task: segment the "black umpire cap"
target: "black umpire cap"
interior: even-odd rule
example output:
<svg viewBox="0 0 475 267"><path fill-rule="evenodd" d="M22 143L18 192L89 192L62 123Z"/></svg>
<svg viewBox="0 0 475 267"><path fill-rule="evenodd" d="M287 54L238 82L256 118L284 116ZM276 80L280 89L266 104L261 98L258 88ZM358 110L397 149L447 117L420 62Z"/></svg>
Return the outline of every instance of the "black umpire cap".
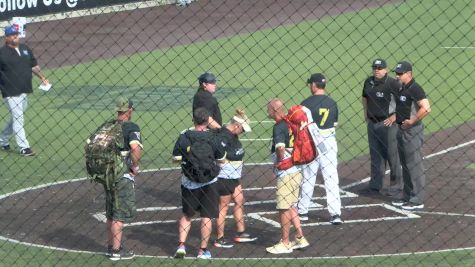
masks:
<svg viewBox="0 0 475 267"><path fill-rule="evenodd" d="M405 61L400 61L396 66L394 70L394 72L399 73L404 73L410 71L412 71L412 66L409 62Z"/></svg>
<svg viewBox="0 0 475 267"><path fill-rule="evenodd" d="M372 66L374 68L378 67L381 68L386 68L387 66L387 64L385 60L383 59L378 58L373 61Z"/></svg>
<svg viewBox="0 0 475 267"><path fill-rule="evenodd" d="M214 74L209 72L206 72L202 74L198 77L198 80L200 84L205 83L215 83L217 80Z"/></svg>

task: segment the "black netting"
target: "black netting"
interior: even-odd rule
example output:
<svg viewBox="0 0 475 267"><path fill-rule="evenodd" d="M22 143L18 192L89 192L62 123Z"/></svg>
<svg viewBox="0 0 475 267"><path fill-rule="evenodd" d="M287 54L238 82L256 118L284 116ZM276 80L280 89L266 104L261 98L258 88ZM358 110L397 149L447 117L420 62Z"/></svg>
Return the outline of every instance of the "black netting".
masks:
<svg viewBox="0 0 475 267"><path fill-rule="evenodd" d="M126 263L140 266L156 264L181 265L183 261L173 259L180 241L178 221L183 220L180 165L172 161L174 145L183 130L193 127L192 102L199 85L198 77L206 71L216 75L217 90L213 95L219 104L224 127L228 127L237 109L244 109L252 131L238 135L245 152L240 189L236 189L231 201L244 201L244 228L239 222L239 205L230 204L224 229L224 242L217 242L216 219L207 246L215 265L388 266L464 266L473 264L474 224L475 129L474 48L475 3L469 0L435 1L360 0L354 1L215 0L145 1L40 1L0 0L0 20L5 46L0 51L0 87L4 101L0 106L0 182L0 263L5 266L76 265L101 266L108 263L108 238L104 188L87 179L84 152L85 141L103 121L116 117L116 99L121 96L133 100L132 121L139 126L143 151L134 185L137 214L123 224L122 246L135 252L136 257ZM314 72L325 75L325 94L337 103L338 117L331 117L335 109L323 105L311 111L329 150L337 148L337 161L320 149L318 174L304 175L299 195L311 193L307 202L288 200L297 207L276 209L276 187L285 187L285 198L292 194L291 183L275 173L271 152L275 120L269 116L268 102L276 98L282 99L286 110L311 96L313 87L306 82ZM191 228L186 240L185 264L206 265L210 263L196 258L203 243L200 236L200 211L191 218ZM382 94L363 90L367 77L384 70L393 81ZM396 142L393 154L403 165L400 184L390 171L388 142ZM32 94L28 90L31 51L42 70L32 78ZM393 96L398 105L394 111L385 106L367 107L389 95ZM285 246L287 237L281 234L281 220L290 225L290 245ZM23 22L25 36L20 35L20 48L15 51L15 32ZM309 246L295 241L298 228L297 217ZM39 89L41 81L37 76L46 78L53 87L48 91ZM369 80L366 89L373 90L383 79ZM375 59L385 59L381 70L373 68ZM410 62L413 71L397 64L402 61ZM412 76L424 93L410 85ZM339 123L335 126L323 126L328 119ZM236 159L229 158L224 164L236 166ZM243 229L251 238L237 235ZM334 215L340 215L343 224L338 223ZM135 197L119 195L118 200ZM270 249L282 239L284 244ZM338 164L336 174L331 167ZM315 186L308 178L316 178Z"/></svg>

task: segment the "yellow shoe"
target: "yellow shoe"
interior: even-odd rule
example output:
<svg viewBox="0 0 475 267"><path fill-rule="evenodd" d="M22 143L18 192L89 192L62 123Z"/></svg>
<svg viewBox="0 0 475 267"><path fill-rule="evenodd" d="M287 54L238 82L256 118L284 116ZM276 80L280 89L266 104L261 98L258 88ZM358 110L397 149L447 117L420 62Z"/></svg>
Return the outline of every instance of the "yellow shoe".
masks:
<svg viewBox="0 0 475 267"><path fill-rule="evenodd" d="M271 247L267 247L266 250L268 253L275 254L281 254L292 253L293 251L293 250L290 243L287 245L281 241L275 245Z"/></svg>
<svg viewBox="0 0 475 267"><path fill-rule="evenodd" d="M295 241L290 242L291 248L294 249L302 249L308 247L310 245L306 238L303 236L300 238L296 238Z"/></svg>

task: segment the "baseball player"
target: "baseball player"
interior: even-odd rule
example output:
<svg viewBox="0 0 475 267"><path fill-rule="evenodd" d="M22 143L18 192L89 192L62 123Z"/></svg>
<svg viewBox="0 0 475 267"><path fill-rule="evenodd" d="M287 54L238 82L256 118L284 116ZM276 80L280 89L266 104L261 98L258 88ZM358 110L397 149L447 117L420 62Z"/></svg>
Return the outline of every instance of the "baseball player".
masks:
<svg viewBox="0 0 475 267"><path fill-rule="evenodd" d="M312 74L307 81L312 95L303 101L301 104L309 109L313 118L319 129L319 133L323 140L319 145L319 156L312 162L302 166L302 172L303 178L299 200L297 205L300 219L304 221L308 220L308 211L311 201L316 181L316 176L319 168L321 169L325 187L327 200L327 206L331 217L330 222L335 225L341 224L341 202L339 188L339 179L337 171L337 144L335 136L335 129L338 119L338 110L336 102L328 96L325 95L326 79L322 73Z"/></svg>
<svg viewBox="0 0 475 267"><path fill-rule="evenodd" d="M364 117L367 124L368 138L371 162L371 178L368 186L369 187L359 192L368 194L379 193L383 186L383 179L385 175L386 165L388 161L390 168L390 186L387 192L388 196L397 195L402 191L402 171L397 150L397 140L396 136L398 129L395 123L396 118L395 109L395 96L400 87L400 83L387 75L387 65L384 59L375 59L372 64L373 75L367 78L364 83L362 97L362 101L364 112Z"/></svg>

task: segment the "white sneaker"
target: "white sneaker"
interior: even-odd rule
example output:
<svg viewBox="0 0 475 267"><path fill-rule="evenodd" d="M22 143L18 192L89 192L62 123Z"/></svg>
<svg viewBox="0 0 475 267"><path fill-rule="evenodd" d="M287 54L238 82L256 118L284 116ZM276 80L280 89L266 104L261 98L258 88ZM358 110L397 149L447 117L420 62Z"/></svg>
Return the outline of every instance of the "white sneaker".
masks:
<svg viewBox="0 0 475 267"><path fill-rule="evenodd" d="M405 199L402 199L398 200L392 201L392 205L398 207L400 207L406 204L407 203L409 202L404 200Z"/></svg>
<svg viewBox="0 0 475 267"><path fill-rule="evenodd" d="M271 247L267 247L266 250L268 253L275 254L283 254L292 253L293 251L293 250L290 243L287 245L283 243L281 241L275 245Z"/></svg>
<svg viewBox="0 0 475 267"><path fill-rule="evenodd" d="M331 218L330 223L334 225L338 225L342 224L342 221L340 215L335 215L331 216Z"/></svg>
<svg viewBox="0 0 475 267"><path fill-rule="evenodd" d="M293 241L290 243L293 250L294 249L302 249L308 247L310 245L306 238L303 235L301 238L297 238Z"/></svg>
<svg viewBox="0 0 475 267"><path fill-rule="evenodd" d="M411 210L422 209L424 208L424 204L420 204L409 202L408 202L401 206L402 209L407 210Z"/></svg>
<svg viewBox="0 0 475 267"><path fill-rule="evenodd" d="M175 253L174 258L181 259L183 259L185 257L186 253L186 249L185 245L179 245L177 248L176 252Z"/></svg>

